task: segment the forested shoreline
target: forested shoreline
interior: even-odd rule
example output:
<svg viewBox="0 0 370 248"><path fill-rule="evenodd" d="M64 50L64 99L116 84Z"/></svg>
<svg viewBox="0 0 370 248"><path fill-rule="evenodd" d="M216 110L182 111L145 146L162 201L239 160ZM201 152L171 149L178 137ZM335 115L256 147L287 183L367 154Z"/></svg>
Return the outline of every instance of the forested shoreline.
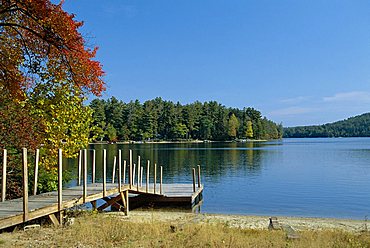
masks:
<svg viewBox="0 0 370 248"><path fill-rule="evenodd" d="M370 113L366 113L361 115L356 116L343 120L331 123L321 125L305 126L292 127L284 128L284 138L305 138L328 137L370 137Z"/></svg>
<svg viewBox="0 0 370 248"><path fill-rule="evenodd" d="M277 124L261 115L261 112L250 107L241 109L233 108L228 108L215 101L211 101L202 103L198 101L188 104L183 105L178 102L166 101L159 97L141 103L137 100L126 103L113 97L107 100L99 99L94 99L89 105L93 111L93 118L91 136L95 141L112 141L110 142L132 140L136 141L161 140L209 140L222 141L240 139L278 139L282 137L283 128L281 124Z"/></svg>

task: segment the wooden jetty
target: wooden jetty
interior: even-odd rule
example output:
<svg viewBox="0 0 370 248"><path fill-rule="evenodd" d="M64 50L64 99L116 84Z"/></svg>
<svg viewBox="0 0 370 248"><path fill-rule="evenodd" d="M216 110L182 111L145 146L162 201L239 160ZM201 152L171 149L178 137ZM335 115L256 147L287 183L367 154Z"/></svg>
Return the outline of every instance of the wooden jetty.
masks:
<svg viewBox="0 0 370 248"><path fill-rule="evenodd" d="M143 185L143 173L144 169L141 165L140 156L138 158L137 169L132 158L132 152L130 149L130 154L129 165L124 160L122 169L122 160L121 151L118 152L118 164L116 157L111 182L107 183L106 162L106 150L103 150L103 174L102 183L96 183L95 170L96 165L95 156L95 150L93 153L91 183L88 183L87 168L87 150L80 151L79 155L78 177L77 186L63 188L62 181L62 150L59 148L58 159L58 191L37 194L37 188L33 188L34 195L29 196L28 183L28 174L27 149L23 148L22 156L23 160L23 197L16 199L6 200L6 179L7 151L3 149L3 154L2 199L0 203L0 230L9 227L28 222L28 221L48 216L55 225L63 225L63 212L68 209L87 203L91 203L93 208L101 211L109 207L122 210L128 215L130 198L140 198L141 201L147 201L166 203L184 203L193 205L202 199L203 186L201 183L200 166L192 169L192 176L193 180L192 184L163 184L162 179L163 169L160 165L159 184L157 178L157 167L155 163L154 167L154 178L150 183L150 162L148 161L146 168L146 179ZM37 185L38 157L39 153L37 149L36 154L34 185ZM98 201L104 203L97 207Z"/></svg>

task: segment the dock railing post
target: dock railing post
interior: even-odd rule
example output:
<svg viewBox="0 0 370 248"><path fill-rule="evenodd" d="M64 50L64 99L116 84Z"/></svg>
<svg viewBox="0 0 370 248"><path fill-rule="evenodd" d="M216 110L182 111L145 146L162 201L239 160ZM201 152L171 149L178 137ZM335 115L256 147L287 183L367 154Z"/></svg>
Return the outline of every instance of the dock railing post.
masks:
<svg viewBox="0 0 370 248"><path fill-rule="evenodd" d="M141 171L140 166L141 160L139 155L138 157L138 161L137 176L137 191L139 191L140 176Z"/></svg>
<svg viewBox="0 0 370 248"><path fill-rule="evenodd" d="M134 162L133 168L132 183L133 187L135 184L136 170L136 165Z"/></svg>
<svg viewBox="0 0 370 248"><path fill-rule="evenodd" d="M198 186L200 189L201 185L201 172L200 165L196 166L198 167Z"/></svg>
<svg viewBox="0 0 370 248"><path fill-rule="evenodd" d="M118 163L118 189L120 193L122 189L122 187L121 189L122 173L121 158L121 150L119 150Z"/></svg>
<svg viewBox="0 0 370 248"><path fill-rule="evenodd" d="M160 193L161 195L163 191L162 190L162 182L163 172L163 168L164 167L160 166Z"/></svg>
<svg viewBox="0 0 370 248"><path fill-rule="evenodd" d="M28 205L28 173L27 154L27 149L23 147L22 152L23 168L22 172L23 180L23 220L25 223L28 219L29 212Z"/></svg>
<svg viewBox="0 0 370 248"><path fill-rule="evenodd" d="M123 167L123 184L127 183L126 182L125 178L126 176L126 160L124 160Z"/></svg>
<svg viewBox="0 0 370 248"><path fill-rule="evenodd" d="M86 203L87 193L87 149L84 149L83 170L83 202Z"/></svg>
<svg viewBox="0 0 370 248"><path fill-rule="evenodd" d="M140 171L141 169L140 178L140 187L142 187L143 173L144 166L143 168L143 166L139 167L141 168Z"/></svg>
<svg viewBox="0 0 370 248"><path fill-rule="evenodd" d="M58 203L59 221L60 225L63 225L62 200L62 149L59 149L58 152Z"/></svg>
<svg viewBox="0 0 370 248"><path fill-rule="evenodd" d="M92 161L92 183L95 183L96 167L96 150L95 149L93 150L92 151L93 156Z"/></svg>
<svg viewBox="0 0 370 248"><path fill-rule="evenodd" d="M195 173L196 175L195 168L192 168L192 172L193 184L193 192L196 192L196 176Z"/></svg>
<svg viewBox="0 0 370 248"><path fill-rule="evenodd" d="M83 150L80 150L79 153L78 168L78 186L82 185L81 184L81 180L82 164L83 154Z"/></svg>
<svg viewBox="0 0 370 248"><path fill-rule="evenodd" d="M106 153L106 149L104 149L103 152L103 195L105 198L106 194L106 174L107 176L106 169L107 166L106 161L107 163L106 158L107 160Z"/></svg>
<svg viewBox="0 0 370 248"><path fill-rule="evenodd" d="M148 193L149 187L149 180L150 166L150 162L148 159L147 163L147 167L146 180L146 193Z"/></svg>
<svg viewBox="0 0 370 248"><path fill-rule="evenodd" d="M39 149L36 149L35 161L34 174L34 184L33 195L36 195L37 193L38 177L38 173L39 157Z"/></svg>
<svg viewBox="0 0 370 248"><path fill-rule="evenodd" d="M132 186L132 174L133 170L131 169L133 169L132 156L132 151L130 148L129 153L129 177L128 175L129 182L129 186L130 190Z"/></svg>
<svg viewBox="0 0 370 248"><path fill-rule="evenodd" d="M119 169L120 167L119 172L119 179L120 177L122 181L122 152L120 148L118 151L118 159Z"/></svg>
<svg viewBox="0 0 370 248"><path fill-rule="evenodd" d="M114 184L115 180L116 165L117 159L115 155L114 158L113 166L112 177L112 184Z"/></svg>
<svg viewBox="0 0 370 248"><path fill-rule="evenodd" d="M4 202L6 198L6 184L7 168L7 150L5 149L3 149L3 157L2 174L2 188L1 192L2 196L2 202Z"/></svg>
<svg viewBox="0 0 370 248"><path fill-rule="evenodd" d="M157 173L157 166L155 162L154 167L154 186L153 184L154 188L154 194L156 194L156 187Z"/></svg>

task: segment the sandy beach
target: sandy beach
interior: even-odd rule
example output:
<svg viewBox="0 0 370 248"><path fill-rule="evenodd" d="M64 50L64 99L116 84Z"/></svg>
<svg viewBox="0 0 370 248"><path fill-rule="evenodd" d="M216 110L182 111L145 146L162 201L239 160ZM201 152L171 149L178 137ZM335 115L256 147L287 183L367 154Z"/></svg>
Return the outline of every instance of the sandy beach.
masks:
<svg viewBox="0 0 370 248"><path fill-rule="evenodd" d="M128 217L119 212L111 212L105 214L119 216L130 221L136 222L159 221L169 222L175 225L185 225L188 223L206 223L213 224L220 223L230 227L246 229L257 229L259 230L268 229L269 221L269 216L256 216L238 215L216 214L201 214L166 211L131 211ZM336 229L352 232L360 232L368 229L369 225L368 221L362 220L341 219L327 218L314 218L292 217L285 217L277 216L278 222L282 225L289 225L295 230L299 231L304 230L313 230Z"/></svg>

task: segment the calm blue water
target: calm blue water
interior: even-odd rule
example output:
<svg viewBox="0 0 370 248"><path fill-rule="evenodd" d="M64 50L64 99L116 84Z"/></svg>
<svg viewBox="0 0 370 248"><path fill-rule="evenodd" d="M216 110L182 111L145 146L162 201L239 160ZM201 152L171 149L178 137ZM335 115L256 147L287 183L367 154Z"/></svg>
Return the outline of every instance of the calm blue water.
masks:
<svg viewBox="0 0 370 248"><path fill-rule="evenodd" d="M129 149L134 149L134 157L140 154L143 161L149 159L164 167L164 183L191 182L191 168L199 163L202 167L202 180L205 187L204 192L204 201L201 207L201 212L255 215L276 215L318 217L329 217L363 219L370 214L370 138L343 138L339 139L325 138L319 139L286 139L279 141L243 143L211 143L189 144L149 144L127 145L91 145L97 152L97 160L101 161L101 149L108 149L108 157L111 166L118 149L123 149L124 159L128 159ZM98 177L102 169L98 168Z"/></svg>

